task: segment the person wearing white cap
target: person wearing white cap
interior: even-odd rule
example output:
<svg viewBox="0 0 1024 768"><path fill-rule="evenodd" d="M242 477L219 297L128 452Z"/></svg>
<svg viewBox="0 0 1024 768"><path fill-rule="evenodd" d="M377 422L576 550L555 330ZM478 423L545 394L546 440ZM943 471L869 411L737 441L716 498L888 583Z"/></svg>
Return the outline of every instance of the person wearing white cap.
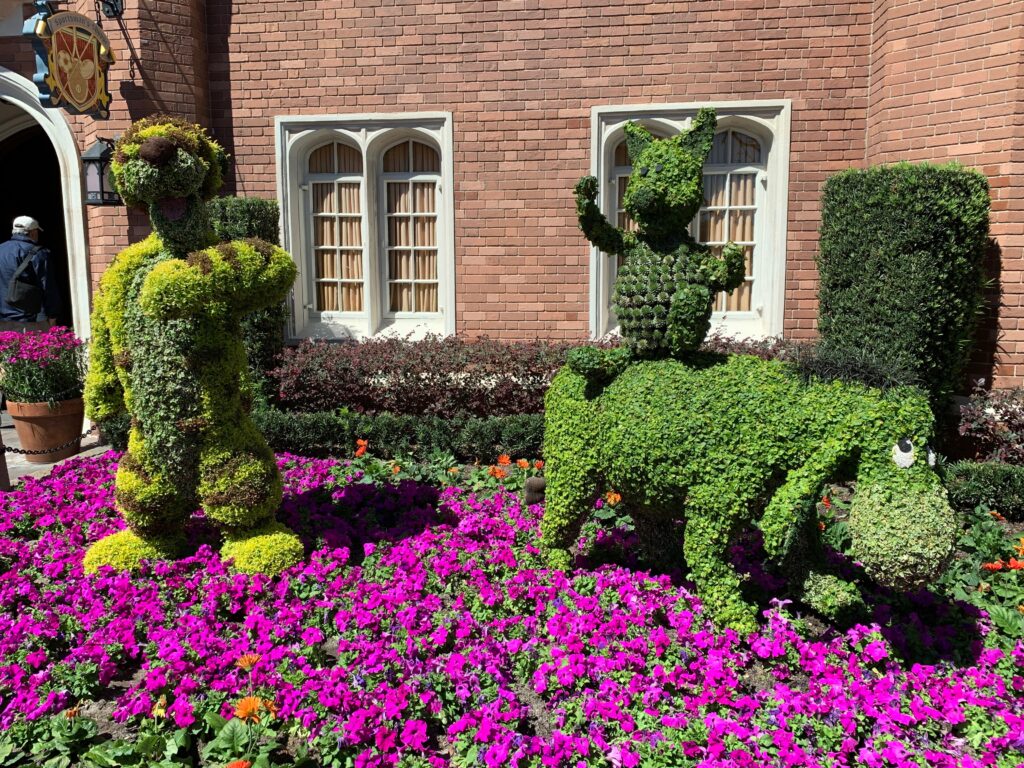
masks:
<svg viewBox="0 0 1024 768"><path fill-rule="evenodd" d="M52 272L49 251L38 244L41 227L35 219L29 216L19 216L14 219L11 239L0 245L0 330L44 330L55 322L62 308L59 288ZM39 321L39 315L44 309L47 321Z"/></svg>

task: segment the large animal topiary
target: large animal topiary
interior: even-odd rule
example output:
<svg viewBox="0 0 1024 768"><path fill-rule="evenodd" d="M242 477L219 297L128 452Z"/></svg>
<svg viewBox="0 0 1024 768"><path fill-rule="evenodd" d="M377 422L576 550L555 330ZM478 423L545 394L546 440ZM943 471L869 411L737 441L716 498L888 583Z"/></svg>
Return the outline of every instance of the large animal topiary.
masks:
<svg viewBox="0 0 1024 768"><path fill-rule="evenodd" d="M594 381L612 379L631 359L680 358L698 349L709 329L714 297L721 291L731 292L743 282L745 266L743 250L732 243L725 245L720 258L690 235L690 225L703 202L703 166L713 144L716 126L716 111L706 108L699 110L689 131L670 138L658 140L644 127L633 122L625 125L627 149L633 167L622 204L636 226L635 231L619 229L610 223L597 205L598 181L594 176L582 178L575 187L578 221L587 239L606 254L626 257L616 280L613 302L625 346L609 351L583 347L569 355L569 366Z"/></svg>
<svg viewBox="0 0 1024 768"><path fill-rule="evenodd" d="M825 566L814 507L828 481L846 476L857 480L849 523L854 554L875 581L899 589L920 587L940 574L952 553L957 524L927 447L933 433L934 419L926 393L906 387L884 390L852 382L805 380L781 361L697 353L686 360L635 361L603 388L566 366L557 375L546 397L545 448L547 482L542 537L552 567L569 567L570 550L597 496L613 487L632 508L643 545L676 558L683 554L706 610L714 619L743 631L755 628L755 608L741 596L741 579L728 560L729 545L744 528L760 527L768 555L781 563L806 602L832 616L856 610L860 595ZM672 519L684 519L683 537L673 540Z"/></svg>
<svg viewBox="0 0 1024 768"><path fill-rule="evenodd" d="M94 302L90 364L85 393L88 416L101 423L127 412L132 418L127 452L121 460L116 478L116 503L129 528L95 543L86 554L85 567L89 573L104 565L134 569L142 558L173 557L184 546L183 525L197 507L225 533L225 550L240 571L278 571L303 558L300 539L275 522L274 514L281 500L282 485L273 454L251 420L239 385L246 362L238 321L244 314L282 301L297 273L288 253L257 238L216 245L205 202L220 187L227 165L225 153L199 126L171 118L151 118L135 122L117 144L111 171L125 204L147 208L155 233L121 252L104 275Z"/></svg>

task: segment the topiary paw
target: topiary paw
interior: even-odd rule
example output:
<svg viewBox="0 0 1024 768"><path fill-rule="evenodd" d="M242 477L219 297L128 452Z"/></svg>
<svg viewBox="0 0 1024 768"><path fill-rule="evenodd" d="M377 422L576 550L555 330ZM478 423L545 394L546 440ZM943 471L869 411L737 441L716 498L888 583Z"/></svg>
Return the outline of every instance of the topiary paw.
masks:
<svg viewBox="0 0 1024 768"><path fill-rule="evenodd" d="M626 367L630 358L628 347L619 347L608 350L585 346L570 351L567 357L567 366L575 373L583 377L589 382L595 384L605 384L611 381Z"/></svg>
<svg viewBox="0 0 1024 768"><path fill-rule="evenodd" d="M856 585L830 574L812 573L804 581L802 599L808 606L832 621L841 621L854 618L866 611L866 605Z"/></svg>
<svg viewBox="0 0 1024 768"><path fill-rule="evenodd" d="M158 538L143 538L130 529L125 529L95 542L86 552L83 562L84 573L89 574L97 573L102 566L109 566L118 571L137 571L143 560L171 560L180 556L184 548L184 539L174 537Z"/></svg>
<svg viewBox="0 0 1024 768"><path fill-rule="evenodd" d="M229 534L221 552L223 559L233 559L235 569L240 572L251 574L259 573L272 576L278 574L284 570L303 561L305 554L304 546L297 535L281 523L272 522L262 527L242 532Z"/></svg>

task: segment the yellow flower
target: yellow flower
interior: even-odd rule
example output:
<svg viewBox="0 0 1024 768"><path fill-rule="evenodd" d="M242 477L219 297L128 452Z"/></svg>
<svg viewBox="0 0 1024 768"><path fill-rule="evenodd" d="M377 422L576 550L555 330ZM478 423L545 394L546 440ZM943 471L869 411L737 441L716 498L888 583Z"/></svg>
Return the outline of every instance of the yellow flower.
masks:
<svg viewBox="0 0 1024 768"><path fill-rule="evenodd" d="M166 709L167 703L166 696L161 696L159 700L154 705L151 710L151 716L155 718L158 717L164 717L166 714Z"/></svg>
<svg viewBox="0 0 1024 768"><path fill-rule="evenodd" d="M250 653L246 653L238 659L235 663L236 666L246 672L251 671L261 658L260 654Z"/></svg>

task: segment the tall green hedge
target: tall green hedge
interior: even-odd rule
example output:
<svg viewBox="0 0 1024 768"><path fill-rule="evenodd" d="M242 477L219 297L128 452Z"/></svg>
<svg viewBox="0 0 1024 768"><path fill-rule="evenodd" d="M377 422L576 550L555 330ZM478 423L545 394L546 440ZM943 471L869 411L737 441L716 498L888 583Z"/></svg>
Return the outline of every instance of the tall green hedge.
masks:
<svg viewBox="0 0 1024 768"><path fill-rule="evenodd" d="M834 355L875 360L882 368L907 370L932 393L933 404L959 389L983 298L983 260L987 246L989 201L986 176L955 164L941 165L903 163L864 170L848 170L830 178L824 186L820 250L818 261L821 282L819 327L823 349Z"/></svg>

